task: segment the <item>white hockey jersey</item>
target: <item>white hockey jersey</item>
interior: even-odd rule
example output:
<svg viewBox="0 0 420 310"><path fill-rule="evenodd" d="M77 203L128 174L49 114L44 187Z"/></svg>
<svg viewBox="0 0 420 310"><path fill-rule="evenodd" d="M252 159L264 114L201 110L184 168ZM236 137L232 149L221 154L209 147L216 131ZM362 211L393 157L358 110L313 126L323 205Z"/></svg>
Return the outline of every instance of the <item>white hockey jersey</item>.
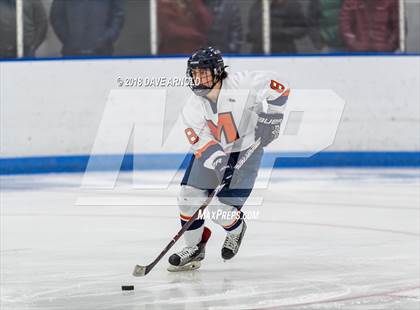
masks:
<svg viewBox="0 0 420 310"><path fill-rule="evenodd" d="M287 84L279 79L276 73L268 71L244 71L230 74L223 80L217 103L210 102L207 98L193 95L184 107L182 113L184 123L186 127L185 132L188 140L192 145L192 149L196 157L200 157L203 152L211 145L216 143L220 144L226 153L242 151L250 147L255 141L254 132L258 118L258 113L265 111L269 113L283 112L290 89Z"/></svg>

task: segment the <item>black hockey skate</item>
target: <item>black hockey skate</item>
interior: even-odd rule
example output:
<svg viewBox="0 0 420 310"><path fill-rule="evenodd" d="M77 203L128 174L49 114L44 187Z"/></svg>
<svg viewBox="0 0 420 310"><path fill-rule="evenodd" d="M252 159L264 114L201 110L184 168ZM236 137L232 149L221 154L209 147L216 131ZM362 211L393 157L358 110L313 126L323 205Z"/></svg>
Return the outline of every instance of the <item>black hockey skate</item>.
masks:
<svg viewBox="0 0 420 310"><path fill-rule="evenodd" d="M225 239L221 253L223 259L226 260L232 259L237 253L239 249L242 240L247 228L245 221L243 221L242 231L238 234L234 234L228 233Z"/></svg>
<svg viewBox="0 0 420 310"><path fill-rule="evenodd" d="M211 235L210 229L205 226L202 235L202 239L200 243L191 247L186 247L180 251L171 255L169 258L169 266L167 270L172 272L193 270L198 269L201 265L200 261L205 258L205 247L207 242Z"/></svg>

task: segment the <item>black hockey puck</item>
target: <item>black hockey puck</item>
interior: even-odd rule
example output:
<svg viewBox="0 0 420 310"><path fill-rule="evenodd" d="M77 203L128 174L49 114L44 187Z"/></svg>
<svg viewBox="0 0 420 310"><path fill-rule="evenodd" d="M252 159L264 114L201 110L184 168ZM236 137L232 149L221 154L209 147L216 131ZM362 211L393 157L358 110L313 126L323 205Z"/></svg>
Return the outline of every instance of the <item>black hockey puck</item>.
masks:
<svg viewBox="0 0 420 310"><path fill-rule="evenodd" d="M134 285L122 285L121 289L124 291L129 291L134 290Z"/></svg>

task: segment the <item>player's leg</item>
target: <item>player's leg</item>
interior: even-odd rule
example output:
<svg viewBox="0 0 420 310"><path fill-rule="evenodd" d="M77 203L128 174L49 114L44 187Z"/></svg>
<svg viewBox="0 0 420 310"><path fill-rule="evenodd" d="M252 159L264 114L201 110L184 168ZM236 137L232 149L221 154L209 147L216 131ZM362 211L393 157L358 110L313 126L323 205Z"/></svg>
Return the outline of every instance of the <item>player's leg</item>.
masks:
<svg viewBox="0 0 420 310"><path fill-rule="evenodd" d="M257 149L243 166L241 169L236 172L232 180L232 184L228 187L223 188L217 197L220 204L215 206L212 206L213 212L219 210L219 213L231 214L236 211L237 215L234 219L226 218L217 218L214 220L226 230L226 237L221 251L222 256L225 260L233 258L237 254L247 227L241 211L240 211L251 193L256 180L263 153L263 149ZM233 154L230 159L234 165L241 156L241 154Z"/></svg>
<svg viewBox="0 0 420 310"><path fill-rule="evenodd" d="M196 162L194 156L190 162L181 183L181 188L178 200L178 205L180 213L181 225L185 224L208 197L208 188L214 187L215 176L209 171ZM169 263L173 266L183 266L192 262L198 262L205 258L205 246L211 234L211 230L204 226L204 219L196 219L184 234L184 238L186 246L183 250L170 256Z"/></svg>
<svg viewBox="0 0 420 310"><path fill-rule="evenodd" d="M211 230L204 226L204 219L196 219L184 234L184 238L186 246L180 251L171 255L169 258L169 263L173 266L184 266L193 262L197 262L203 260L205 256L205 246L211 234ZM185 225L207 197L207 191L195 188L187 185L182 185L178 200L178 204L180 212L181 225Z"/></svg>
<svg viewBox="0 0 420 310"><path fill-rule="evenodd" d="M246 231L247 226L243 217L243 214L240 210L242 206L233 206L222 203L219 199L216 199L214 204L208 206L211 218L214 222L222 227L226 232L226 237L221 251L221 255L223 259L227 260L233 258L237 254L243 238Z"/></svg>

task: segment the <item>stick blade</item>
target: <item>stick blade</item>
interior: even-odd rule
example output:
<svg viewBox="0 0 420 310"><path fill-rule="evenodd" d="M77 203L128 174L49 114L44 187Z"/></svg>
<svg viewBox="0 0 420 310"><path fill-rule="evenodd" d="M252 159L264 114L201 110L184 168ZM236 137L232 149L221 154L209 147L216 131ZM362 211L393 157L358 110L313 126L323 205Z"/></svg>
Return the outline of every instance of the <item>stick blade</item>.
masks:
<svg viewBox="0 0 420 310"><path fill-rule="evenodd" d="M137 277L141 277L146 275L147 273L147 266L144 266L136 265L133 272L133 276Z"/></svg>

